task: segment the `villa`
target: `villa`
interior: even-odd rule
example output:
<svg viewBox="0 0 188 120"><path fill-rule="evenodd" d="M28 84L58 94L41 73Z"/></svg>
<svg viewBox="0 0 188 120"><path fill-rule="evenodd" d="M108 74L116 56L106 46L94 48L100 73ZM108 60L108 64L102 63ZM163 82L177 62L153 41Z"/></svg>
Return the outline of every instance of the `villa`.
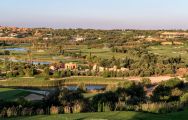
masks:
<svg viewBox="0 0 188 120"><path fill-rule="evenodd" d="M65 65L65 69L67 69L74 70L78 68L78 67L76 63L69 62L71 63L66 63Z"/></svg>

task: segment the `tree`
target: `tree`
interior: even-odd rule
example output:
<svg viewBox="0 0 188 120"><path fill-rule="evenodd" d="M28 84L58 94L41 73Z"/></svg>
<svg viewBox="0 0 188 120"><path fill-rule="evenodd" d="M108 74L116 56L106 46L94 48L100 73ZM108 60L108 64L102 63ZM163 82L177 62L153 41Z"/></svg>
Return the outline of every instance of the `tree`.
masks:
<svg viewBox="0 0 188 120"><path fill-rule="evenodd" d="M81 103L85 103L82 101L84 101L84 97L81 92L77 91L70 91L66 89L63 89L63 91L61 91L58 98L59 98L59 101L62 106L67 108L71 111L69 112L72 113L75 111L78 111L74 109L77 109L75 108L79 109L80 112L85 109L85 107L84 109L85 105ZM79 105L80 107L77 106Z"/></svg>
<svg viewBox="0 0 188 120"><path fill-rule="evenodd" d="M44 76L48 77L50 75L50 71L49 67L45 67L43 72Z"/></svg>

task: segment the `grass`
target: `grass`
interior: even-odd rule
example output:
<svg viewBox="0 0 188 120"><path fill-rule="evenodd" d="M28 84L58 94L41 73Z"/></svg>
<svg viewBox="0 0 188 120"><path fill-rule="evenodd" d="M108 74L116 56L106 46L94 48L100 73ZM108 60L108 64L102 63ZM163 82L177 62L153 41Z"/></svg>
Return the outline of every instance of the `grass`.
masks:
<svg viewBox="0 0 188 120"><path fill-rule="evenodd" d="M94 98L92 97L98 94L99 93L83 93L83 96L86 98Z"/></svg>
<svg viewBox="0 0 188 120"><path fill-rule="evenodd" d="M28 117L20 117L16 118L4 119L5 120L188 120L188 115L187 117L188 111L188 109L184 110L186 111L177 112L166 114L152 114L148 113L134 112L105 112L93 113L89 113L71 114L50 115L43 115Z"/></svg>
<svg viewBox="0 0 188 120"><path fill-rule="evenodd" d="M9 88L0 88L0 98L1 100L12 101L22 96L24 97L30 94L30 92L22 90L20 90Z"/></svg>
<svg viewBox="0 0 188 120"><path fill-rule="evenodd" d="M6 81L0 81L0 85L2 86L9 87L50 87L59 86L57 85L62 84L60 83L65 81L61 80L62 81L58 80L54 81L46 80L44 78L40 77L31 78L27 78L15 77L17 78L12 78Z"/></svg>
<svg viewBox="0 0 188 120"><path fill-rule="evenodd" d="M186 44L182 45L163 45L151 46L148 48L150 52L154 53L155 54L166 56L173 57L181 56L186 63L188 63L188 53L187 55L188 51L187 52L188 45Z"/></svg>
<svg viewBox="0 0 188 120"><path fill-rule="evenodd" d="M117 84L117 83L125 81L125 80L121 79L123 80L109 78L97 77L77 77L63 78L55 80L45 80L44 77L25 78L19 77L15 77L17 78L12 78L6 81L0 81L0 86L11 87L53 87L61 85L67 85L78 84L83 83L89 85L102 85Z"/></svg>
<svg viewBox="0 0 188 120"><path fill-rule="evenodd" d="M136 59L139 59L127 53L115 53L108 49L90 48L90 50L87 46L79 45L68 45L66 46L65 46L64 50L67 51L75 53L79 53L81 50L82 55L86 55L89 56L91 52L92 57L93 56L97 56L101 58L111 59L114 55L117 59L119 58L123 58L128 57ZM161 55L166 56L173 57L181 55L184 60L188 62L188 56L187 52L188 44L183 44L185 45L164 45L150 46L148 49L150 52ZM59 62L57 61L72 62L72 61L75 62L81 63L85 60L81 59L68 59L64 56L62 55L58 55L57 52L59 50L55 49L48 49L43 51L45 52L37 52L36 50L32 49L32 59L38 61ZM14 57L21 60L27 60L28 58L27 52L10 51L12 52L12 55L8 56L9 57ZM16 46L19 47L27 48L29 47L23 46ZM10 45L9 47L11 47Z"/></svg>
<svg viewBox="0 0 188 120"><path fill-rule="evenodd" d="M98 85L102 84L106 85L111 84L117 84L117 83L125 81L126 80L120 79L107 78L99 77L95 77L97 76L93 77L72 77L68 78L65 80L65 84L75 84L84 83L89 85L92 84L90 85L95 85L95 84L97 85L100 84Z"/></svg>

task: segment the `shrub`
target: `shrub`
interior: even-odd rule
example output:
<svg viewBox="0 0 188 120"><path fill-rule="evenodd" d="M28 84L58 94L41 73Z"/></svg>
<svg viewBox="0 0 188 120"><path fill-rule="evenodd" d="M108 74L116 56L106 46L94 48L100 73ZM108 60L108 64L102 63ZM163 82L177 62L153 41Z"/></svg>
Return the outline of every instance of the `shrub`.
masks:
<svg viewBox="0 0 188 120"><path fill-rule="evenodd" d="M149 87L151 84L151 80L148 78L143 78L142 77L141 82L144 86Z"/></svg>
<svg viewBox="0 0 188 120"><path fill-rule="evenodd" d="M182 102L171 102L167 103L165 102L162 102L158 103L151 103L141 104L140 107L141 105L141 110L145 112L156 113L166 113L178 111L182 109L183 109L183 104L180 103Z"/></svg>
<svg viewBox="0 0 188 120"><path fill-rule="evenodd" d="M152 101L156 102L163 101L168 101L170 99L171 93L171 89L168 87L162 85L158 85L153 92L152 98L151 96Z"/></svg>
<svg viewBox="0 0 188 120"><path fill-rule="evenodd" d="M115 91L117 89L117 85L115 84L109 84L108 86L107 84L106 91Z"/></svg>
<svg viewBox="0 0 188 120"><path fill-rule="evenodd" d="M53 115L55 115L59 113L59 111L58 107L54 106L51 106L50 110L50 114Z"/></svg>
<svg viewBox="0 0 188 120"><path fill-rule="evenodd" d="M183 91L177 88L173 89L172 88L171 94L171 98L172 96L171 100L176 101L178 101L180 97L183 93Z"/></svg>
<svg viewBox="0 0 188 120"><path fill-rule="evenodd" d="M43 115L44 114L44 110L40 108L36 109L36 114L39 115Z"/></svg>
<svg viewBox="0 0 188 120"><path fill-rule="evenodd" d="M65 106L64 109L64 113L71 113L71 107L67 106Z"/></svg>
<svg viewBox="0 0 188 120"><path fill-rule="evenodd" d="M84 83L80 83L80 85L79 83L77 87L79 91L84 92L85 92L87 88L86 87Z"/></svg>
<svg viewBox="0 0 188 120"><path fill-rule="evenodd" d="M167 87L173 88L177 88L175 87L179 88L183 88L184 86L184 82L182 81L178 78L171 78L173 79L168 79L170 80L166 81L161 82L161 85L163 85Z"/></svg>
<svg viewBox="0 0 188 120"><path fill-rule="evenodd" d="M24 116L31 116L32 114L32 108L23 108L22 112L21 110L21 115Z"/></svg>
<svg viewBox="0 0 188 120"><path fill-rule="evenodd" d="M1 112L1 117L3 117L3 118L7 116L7 109L8 108L4 107Z"/></svg>
<svg viewBox="0 0 188 120"><path fill-rule="evenodd" d="M74 105L73 108L73 113L80 113L82 110L83 109L81 104L78 103Z"/></svg>
<svg viewBox="0 0 188 120"><path fill-rule="evenodd" d="M61 73L59 71L55 71L53 74L53 77L56 78L60 78L61 77Z"/></svg>
<svg viewBox="0 0 188 120"><path fill-rule="evenodd" d="M185 93L184 95L180 97L180 101L185 104L188 104L188 93Z"/></svg>
<svg viewBox="0 0 188 120"><path fill-rule="evenodd" d="M107 104L103 103L99 103L98 106L97 111L100 112L107 112L111 111L111 106L108 102Z"/></svg>
<svg viewBox="0 0 188 120"><path fill-rule="evenodd" d="M17 116L17 111L15 107L14 106L12 107L7 109L7 117L10 117Z"/></svg>
<svg viewBox="0 0 188 120"><path fill-rule="evenodd" d="M116 93L112 92L108 92L100 94L94 96L91 102L92 106L95 112L96 111L98 110L99 112L99 108L101 111L104 111L102 110L100 109L104 109L102 108L106 105L107 105L109 106L111 111L114 111L115 109L116 104L118 101L118 97Z"/></svg>

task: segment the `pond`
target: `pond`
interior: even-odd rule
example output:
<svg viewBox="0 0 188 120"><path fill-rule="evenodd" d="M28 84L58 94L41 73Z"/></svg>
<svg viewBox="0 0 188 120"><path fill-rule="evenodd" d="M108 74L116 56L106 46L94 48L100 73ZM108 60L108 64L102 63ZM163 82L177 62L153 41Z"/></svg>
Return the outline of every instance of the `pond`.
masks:
<svg viewBox="0 0 188 120"><path fill-rule="evenodd" d="M4 50L12 51L25 52L28 50L25 48L5 48Z"/></svg>
<svg viewBox="0 0 188 120"><path fill-rule="evenodd" d="M106 88L106 86L102 85L86 85L86 90L90 90L88 91L93 90L101 90ZM65 87L69 90L77 90L78 88L78 86L70 85L72 86L63 86Z"/></svg>

